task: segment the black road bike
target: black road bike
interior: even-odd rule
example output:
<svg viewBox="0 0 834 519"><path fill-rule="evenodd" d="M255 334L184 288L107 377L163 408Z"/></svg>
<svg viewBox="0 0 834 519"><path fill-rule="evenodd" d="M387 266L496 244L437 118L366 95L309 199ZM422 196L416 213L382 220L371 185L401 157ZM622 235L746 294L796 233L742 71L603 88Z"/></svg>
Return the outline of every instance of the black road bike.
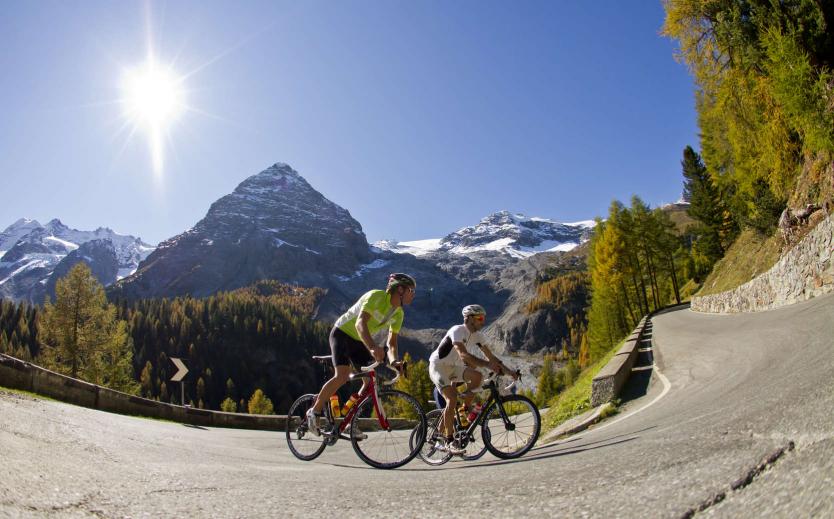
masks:
<svg viewBox="0 0 834 519"><path fill-rule="evenodd" d="M539 436L541 424L538 408L530 399L522 395L509 394L516 381L505 387L498 386L499 373L490 373L481 389L488 394L483 406L477 416L465 427L461 426L460 417L455 412L455 426L454 439L464 451L463 459L476 459L484 453L478 444L478 429L480 426L480 439L487 450L499 458L510 459L522 456L534 446ZM446 447L439 429L441 420L442 412L431 411L427 416L427 431L418 455L424 462L433 465L439 465L447 462L453 455ZM411 439L412 443L420 441L419 432L414 432Z"/></svg>

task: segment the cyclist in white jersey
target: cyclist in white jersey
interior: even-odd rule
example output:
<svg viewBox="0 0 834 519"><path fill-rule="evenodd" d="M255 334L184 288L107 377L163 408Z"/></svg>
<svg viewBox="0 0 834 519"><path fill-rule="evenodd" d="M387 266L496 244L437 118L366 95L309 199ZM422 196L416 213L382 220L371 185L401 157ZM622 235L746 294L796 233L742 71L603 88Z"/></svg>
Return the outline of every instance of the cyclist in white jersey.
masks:
<svg viewBox="0 0 834 519"><path fill-rule="evenodd" d="M518 377L498 359L485 344L485 338L480 331L485 325L486 312L481 305L467 305L462 311L464 322L449 329L430 357L429 366L429 376L447 403L443 413L440 430L445 437L447 450L455 455L463 451L451 440L454 429L454 415L457 404L458 393L455 386L455 382L466 382L469 388L478 388L482 381L482 374L476 368L487 367L496 372L513 373L513 378ZM471 406L474 395L470 390L462 395L467 409ZM487 360L474 356L471 352L475 345L482 352Z"/></svg>

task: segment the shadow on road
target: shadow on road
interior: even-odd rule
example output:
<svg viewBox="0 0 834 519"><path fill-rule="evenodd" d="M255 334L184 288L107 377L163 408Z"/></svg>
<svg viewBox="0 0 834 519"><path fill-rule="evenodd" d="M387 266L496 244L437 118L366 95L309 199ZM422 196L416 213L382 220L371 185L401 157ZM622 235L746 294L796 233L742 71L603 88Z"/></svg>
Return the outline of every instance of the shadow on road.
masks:
<svg viewBox="0 0 834 519"><path fill-rule="evenodd" d="M419 468L412 468L408 467L396 469L398 471L412 471L439 470L460 470L528 462L559 457L627 443L640 437L639 433L655 428L653 426L630 433L617 435L582 445L566 445L575 441L581 441L582 437L572 438L557 444L551 444L531 449L530 453L520 458L508 460L496 459L484 462L460 463L454 463L436 467L423 466ZM368 466L340 464L336 463L321 463L335 467L357 469L378 470ZM418 458L410 463L422 463Z"/></svg>

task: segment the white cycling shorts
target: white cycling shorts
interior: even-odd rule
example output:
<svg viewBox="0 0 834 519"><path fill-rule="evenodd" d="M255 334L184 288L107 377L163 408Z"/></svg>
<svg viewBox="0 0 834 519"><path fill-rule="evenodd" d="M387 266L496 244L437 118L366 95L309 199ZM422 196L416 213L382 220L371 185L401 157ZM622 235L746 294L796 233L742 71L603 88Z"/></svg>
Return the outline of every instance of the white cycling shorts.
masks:
<svg viewBox="0 0 834 519"><path fill-rule="evenodd" d="M429 374L432 381L435 385L439 389L449 386L456 381L463 382L463 374L466 366L461 363L440 363L430 362L429 367Z"/></svg>

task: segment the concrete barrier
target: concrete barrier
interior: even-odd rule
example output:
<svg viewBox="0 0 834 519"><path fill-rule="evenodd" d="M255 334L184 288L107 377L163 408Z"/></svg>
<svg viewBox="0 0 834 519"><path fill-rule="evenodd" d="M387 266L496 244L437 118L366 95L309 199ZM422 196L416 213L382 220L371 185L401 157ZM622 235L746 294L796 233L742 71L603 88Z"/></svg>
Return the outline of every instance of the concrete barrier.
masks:
<svg viewBox="0 0 834 519"><path fill-rule="evenodd" d="M92 384L50 371L39 366L0 353L0 386L37 393L60 401L113 413L165 419L190 425L284 431L287 421L286 416L276 415L254 415L238 413L229 413L184 407L135 396Z"/></svg>
<svg viewBox="0 0 834 519"><path fill-rule="evenodd" d="M635 329L624 342L618 351L594 378L592 382L591 406L596 407L612 400L617 397L630 374L638 355L639 345L646 322L646 317L640 321Z"/></svg>
<svg viewBox="0 0 834 519"><path fill-rule="evenodd" d="M641 319L615 355L593 379L592 384L591 406L595 407L613 400L617 397L628 378L639 354L640 345L647 325L654 315L689 306L689 302L672 305L656 310Z"/></svg>

